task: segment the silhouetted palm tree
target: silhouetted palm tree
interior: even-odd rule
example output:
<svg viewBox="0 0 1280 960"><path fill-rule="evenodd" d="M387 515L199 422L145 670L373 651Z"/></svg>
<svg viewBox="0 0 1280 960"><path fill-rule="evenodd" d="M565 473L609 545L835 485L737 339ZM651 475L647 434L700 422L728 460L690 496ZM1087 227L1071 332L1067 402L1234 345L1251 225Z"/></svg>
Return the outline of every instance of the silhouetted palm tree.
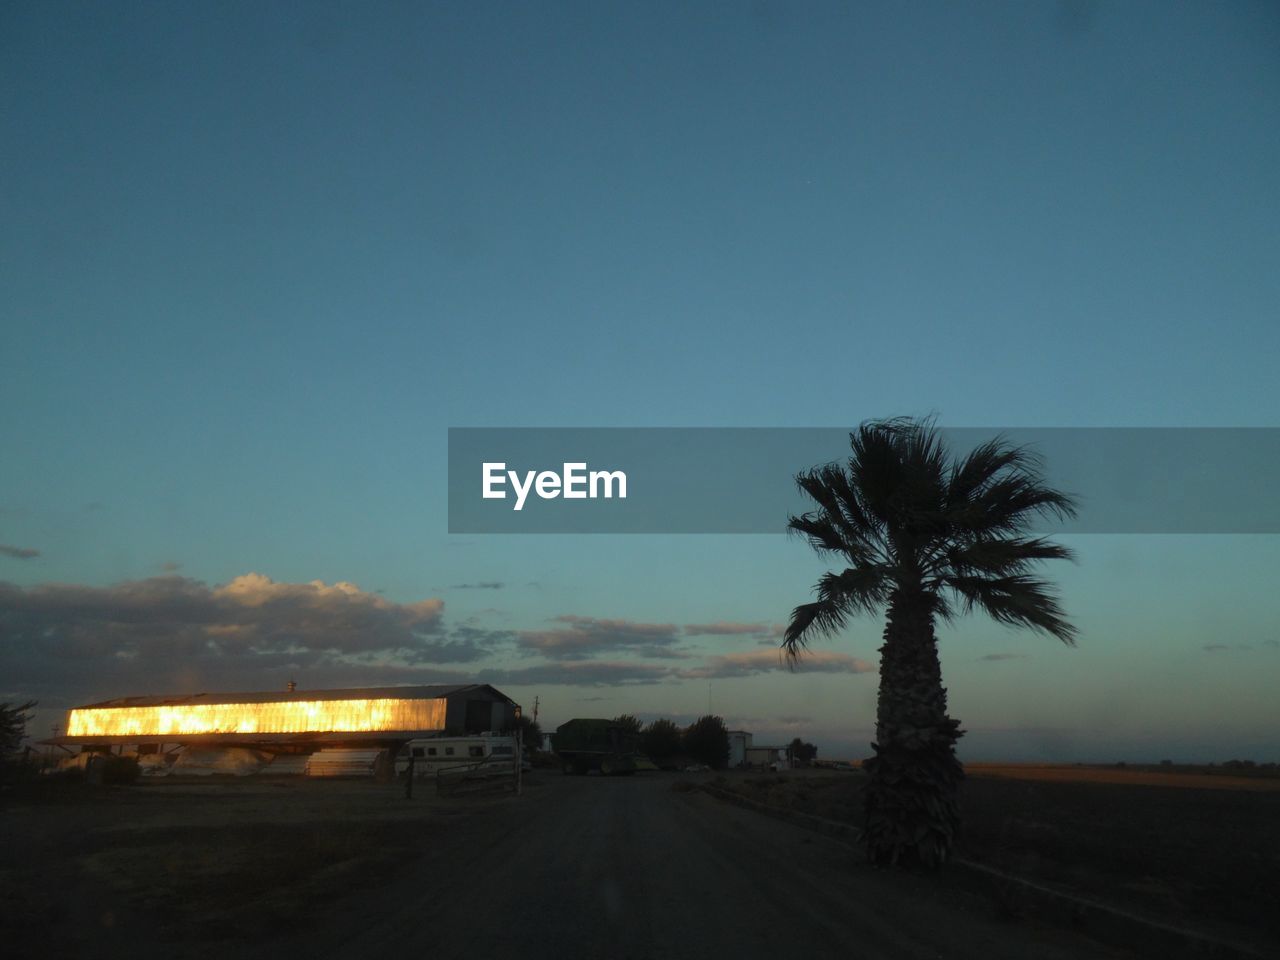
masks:
<svg viewBox="0 0 1280 960"><path fill-rule="evenodd" d="M885 613L874 756L863 764L870 774L866 795L864 842L871 860L881 864L915 860L933 866L947 859L958 831L958 787L964 773L953 747L963 731L948 715L936 644L935 622L979 608L1003 624L1029 627L1073 645L1074 633L1046 582L1030 573L1039 560L1071 558L1067 548L1025 533L1034 515L1075 516L1074 501L1044 484L1036 456L997 437L957 460L946 451L933 422L903 419L868 422L850 435L852 455L846 464L834 463L797 475L798 485L818 508L789 520L789 530L804 536L818 553L841 558L848 568L822 575L815 588L818 600L795 607L782 644L790 656L797 656L814 633L832 635L843 629L850 615Z"/></svg>

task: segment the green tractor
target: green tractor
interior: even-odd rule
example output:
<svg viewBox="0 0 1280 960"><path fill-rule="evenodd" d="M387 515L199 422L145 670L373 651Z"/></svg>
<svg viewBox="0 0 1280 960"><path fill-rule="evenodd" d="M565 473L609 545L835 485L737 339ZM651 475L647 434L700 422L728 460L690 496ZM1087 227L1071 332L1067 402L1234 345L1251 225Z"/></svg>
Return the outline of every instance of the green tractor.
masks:
<svg viewBox="0 0 1280 960"><path fill-rule="evenodd" d="M567 775L583 775L594 769L605 775L628 775L640 770L656 769L652 762L640 753L638 734L607 719L586 719L578 718L560 725L552 736L552 749L562 763L563 773Z"/></svg>

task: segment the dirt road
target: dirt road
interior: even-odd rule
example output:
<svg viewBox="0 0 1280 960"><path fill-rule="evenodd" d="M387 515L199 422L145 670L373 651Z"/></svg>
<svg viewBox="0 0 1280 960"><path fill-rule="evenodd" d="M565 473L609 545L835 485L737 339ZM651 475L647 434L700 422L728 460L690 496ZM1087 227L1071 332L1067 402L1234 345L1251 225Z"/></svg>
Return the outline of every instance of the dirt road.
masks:
<svg viewBox="0 0 1280 960"><path fill-rule="evenodd" d="M442 958L502 955L530 958L771 958L783 956L884 958L1059 958L1128 956L1062 930L1001 918L994 903L951 882L870 869L845 847L801 829L717 802L701 792L673 792L673 777L654 774L628 778L545 776L521 798L492 803L460 816L437 834L431 852L388 886L336 902L327 918L288 946L290 954L315 958L428 954ZM262 955L281 956L279 941Z"/></svg>

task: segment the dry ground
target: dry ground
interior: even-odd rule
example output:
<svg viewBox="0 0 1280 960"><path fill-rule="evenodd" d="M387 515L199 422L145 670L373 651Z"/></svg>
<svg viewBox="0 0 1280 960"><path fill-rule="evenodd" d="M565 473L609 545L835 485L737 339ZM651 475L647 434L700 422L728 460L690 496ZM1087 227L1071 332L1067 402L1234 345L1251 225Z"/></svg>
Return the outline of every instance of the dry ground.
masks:
<svg viewBox="0 0 1280 960"><path fill-rule="evenodd" d="M435 957L518 954L526 958L702 958L724 954L748 960L786 956L890 958L1025 958L1124 957L1069 930L1005 916L995 903L952 879L871 870L845 845L674 786L688 781L678 775L650 774L626 778L573 777L537 772L523 797L405 800L398 787L356 782L145 783L132 788L74 789L6 803L0 810L3 942L40 957L200 958L213 956L343 958L428 950Z"/></svg>
<svg viewBox="0 0 1280 960"><path fill-rule="evenodd" d="M248 940L297 930L319 911L361 885L391 879L409 853L420 852L420 831L413 829L427 805L405 805L400 788L365 784L294 781L151 782L136 787L92 788L82 783L37 784L37 795L10 799L0 811L0 897L8 941L31 941L40 956L147 955L146 944L174 944L197 956L193 944Z"/></svg>
<svg viewBox="0 0 1280 960"><path fill-rule="evenodd" d="M970 764L963 799L964 830L960 854L1019 875L1180 926L1274 951L1280 950L1280 911L1276 911L1276 879L1280 874L1280 780L1173 770L1075 766ZM797 772L789 775L727 777L724 784L755 799L857 825L861 814L862 773Z"/></svg>

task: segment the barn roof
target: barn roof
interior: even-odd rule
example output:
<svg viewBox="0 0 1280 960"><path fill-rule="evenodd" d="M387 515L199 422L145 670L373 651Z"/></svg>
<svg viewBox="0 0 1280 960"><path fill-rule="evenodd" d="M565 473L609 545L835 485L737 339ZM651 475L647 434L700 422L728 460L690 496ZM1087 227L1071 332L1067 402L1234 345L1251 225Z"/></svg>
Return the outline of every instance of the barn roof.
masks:
<svg viewBox="0 0 1280 960"><path fill-rule="evenodd" d="M432 685L346 688L338 689L305 689L246 692L204 692L192 694L127 696L78 706L71 709L98 709L118 707L135 707L206 704L224 704L371 699L437 699L468 691L487 691L504 700L514 702L488 684L462 684L458 685Z"/></svg>

